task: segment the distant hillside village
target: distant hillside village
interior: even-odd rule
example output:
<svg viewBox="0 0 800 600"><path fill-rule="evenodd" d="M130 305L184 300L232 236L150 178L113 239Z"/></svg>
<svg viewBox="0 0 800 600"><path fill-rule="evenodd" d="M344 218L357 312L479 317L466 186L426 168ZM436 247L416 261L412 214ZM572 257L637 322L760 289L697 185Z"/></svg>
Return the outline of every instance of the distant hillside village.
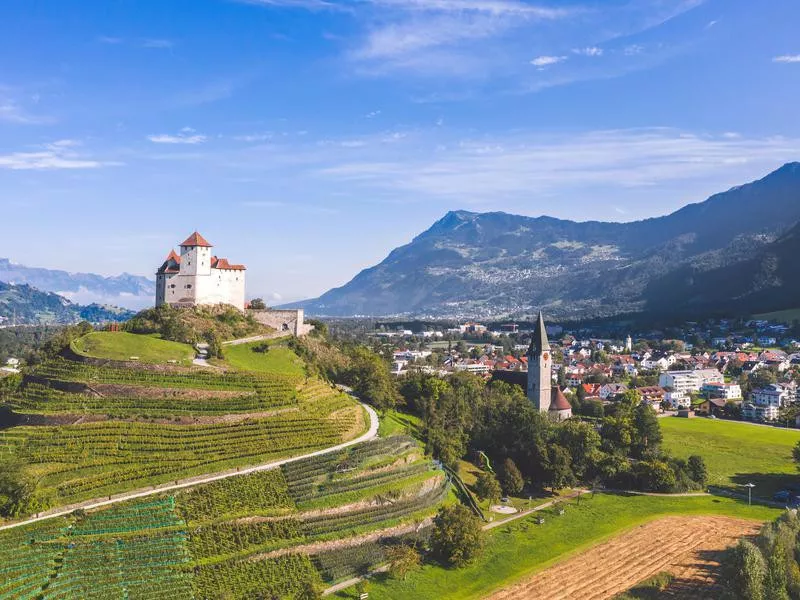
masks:
<svg viewBox="0 0 800 600"><path fill-rule="evenodd" d="M790 326L755 320L738 323L719 319L705 324L688 324L682 333L685 339L668 339L660 331L629 335L622 339L603 339L565 332L559 325L546 326L551 342L553 390L563 391L575 414L603 417L604 409L632 388L659 413L673 413L683 417L703 416L800 426L800 341L790 336ZM398 376L418 370L443 376L456 372L469 372L485 378L515 383L525 387L529 379L530 348L536 336L536 326L525 330L513 322L492 329L478 322L467 322L455 327L431 327L416 331L383 327L370 335L392 345L392 373Z"/></svg>

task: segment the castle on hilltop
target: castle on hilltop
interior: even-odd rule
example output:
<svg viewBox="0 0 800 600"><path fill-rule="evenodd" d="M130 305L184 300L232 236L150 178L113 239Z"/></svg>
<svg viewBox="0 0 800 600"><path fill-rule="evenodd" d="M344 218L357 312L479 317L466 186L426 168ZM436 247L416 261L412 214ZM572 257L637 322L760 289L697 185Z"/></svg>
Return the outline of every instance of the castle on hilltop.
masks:
<svg viewBox="0 0 800 600"><path fill-rule="evenodd" d="M180 244L180 255L172 250L156 273L156 306L167 304L178 307L191 307L201 305L231 305L244 312L245 306L245 278L246 266L239 264L232 264L226 259L211 255L212 246L199 232L195 232Z"/></svg>

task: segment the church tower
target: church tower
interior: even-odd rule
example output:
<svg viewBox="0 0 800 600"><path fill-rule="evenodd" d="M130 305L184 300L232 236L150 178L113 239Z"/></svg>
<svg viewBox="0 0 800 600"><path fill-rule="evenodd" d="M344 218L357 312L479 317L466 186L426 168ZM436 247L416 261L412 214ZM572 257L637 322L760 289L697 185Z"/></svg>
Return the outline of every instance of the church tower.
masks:
<svg viewBox="0 0 800 600"><path fill-rule="evenodd" d="M531 343L527 353L528 363L527 394L528 398L539 411L547 413L550 408L552 396L552 360L551 351L541 311L540 310Z"/></svg>

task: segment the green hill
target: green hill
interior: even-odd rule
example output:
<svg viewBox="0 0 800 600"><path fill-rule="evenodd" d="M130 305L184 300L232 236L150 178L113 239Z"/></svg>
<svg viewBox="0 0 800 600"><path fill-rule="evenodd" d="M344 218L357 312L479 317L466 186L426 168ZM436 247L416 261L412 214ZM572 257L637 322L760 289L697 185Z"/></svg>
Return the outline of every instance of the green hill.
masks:
<svg viewBox="0 0 800 600"><path fill-rule="evenodd" d="M400 435L381 438L252 473L239 473L244 468L329 448L361 436L368 427L368 415L356 401L321 379L306 375L307 367L283 340L224 347L225 359L214 359L210 367L186 366L192 347L149 335L93 331L73 341L68 350L34 367L5 405L16 425L0 430L3 462L18 467L21 479L35 487L28 499L15 505L17 515L68 505L80 507L131 491L148 495L131 501L122 495L111 506L87 511L82 510L0 532L0 598L205 598L295 598L300 592L351 577L386 561L386 549L401 537L414 536L450 495L448 480L411 437ZM211 482L186 479L209 474L224 476ZM158 485L185 484L181 489L159 490Z"/></svg>
<svg viewBox="0 0 800 600"><path fill-rule="evenodd" d="M192 359L196 355L194 349L189 345L160 339L156 337L140 335L123 332L94 332L76 340L71 347L78 355L89 357L122 361L136 360L147 363L176 363L186 365L190 364Z"/></svg>

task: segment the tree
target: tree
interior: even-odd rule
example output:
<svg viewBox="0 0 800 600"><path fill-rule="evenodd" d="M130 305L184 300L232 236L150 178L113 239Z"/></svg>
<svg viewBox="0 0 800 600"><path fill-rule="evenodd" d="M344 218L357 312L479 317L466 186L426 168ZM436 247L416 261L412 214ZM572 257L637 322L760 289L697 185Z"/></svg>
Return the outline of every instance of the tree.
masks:
<svg viewBox="0 0 800 600"><path fill-rule="evenodd" d="M692 480L701 486L705 486L707 479L707 469L703 457L698 455L691 455L687 461L687 468L689 476Z"/></svg>
<svg viewBox="0 0 800 600"><path fill-rule="evenodd" d="M647 452L656 452L662 441L662 435L659 422L655 412L649 404L639 404L634 410L633 422L634 432L634 437L632 443L632 450L635 456L642 456Z"/></svg>
<svg viewBox="0 0 800 600"><path fill-rule="evenodd" d="M545 483L554 490L563 488L573 484L575 480L571 465L571 458L568 450L557 444L552 444L547 451L547 462L545 468Z"/></svg>
<svg viewBox="0 0 800 600"><path fill-rule="evenodd" d="M519 470L514 462L511 458L506 458L503 464L500 474L500 480L502 488L506 494L517 495L521 493L524 487L524 480Z"/></svg>
<svg viewBox="0 0 800 600"><path fill-rule="evenodd" d="M399 395L391 378L388 366L381 357L368 348L361 346L354 349L352 353L352 360L348 377L356 394L372 404L378 409L383 410L394 407L399 402Z"/></svg>
<svg viewBox="0 0 800 600"><path fill-rule="evenodd" d="M435 556L446 565L458 567L464 566L477 557L483 547L484 541L484 533L481 526L481 521L466 507L460 504L442 507L434 519L434 525L431 537L431 547Z"/></svg>
<svg viewBox="0 0 800 600"><path fill-rule="evenodd" d="M556 434L559 445L567 449L571 457L572 470L577 478L582 478L588 467L592 456L599 449L601 440L600 436L592 425L585 422L571 420L563 423L556 428Z"/></svg>
<svg viewBox="0 0 800 600"><path fill-rule="evenodd" d="M404 580L409 573L417 569L421 566L422 560L419 552L414 548L405 544L399 544L389 548L386 552L386 557L389 564L389 575L394 578Z"/></svg>
<svg viewBox="0 0 800 600"><path fill-rule="evenodd" d="M633 470L640 489L647 491L660 492L664 493L672 491L676 483L676 479L675 474L669 464L663 461L657 460L650 461L641 461L635 464Z"/></svg>
<svg viewBox="0 0 800 600"><path fill-rule="evenodd" d="M483 471L478 475L475 487L476 492L479 498L490 501L495 501L500 498L502 491L496 477L491 473Z"/></svg>
<svg viewBox="0 0 800 600"><path fill-rule="evenodd" d="M723 563L723 573L720 580L724 585L723 591L724 597L733 600L764 600L763 590L766 573L766 564L760 551L753 543L746 540L740 540L737 546L729 550Z"/></svg>
<svg viewBox="0 0 800 600"><path fill-rule="evenodd" d="M266 310L266 304L262 298L255 298L250 301L250 308L254 310Z"/></svg>

